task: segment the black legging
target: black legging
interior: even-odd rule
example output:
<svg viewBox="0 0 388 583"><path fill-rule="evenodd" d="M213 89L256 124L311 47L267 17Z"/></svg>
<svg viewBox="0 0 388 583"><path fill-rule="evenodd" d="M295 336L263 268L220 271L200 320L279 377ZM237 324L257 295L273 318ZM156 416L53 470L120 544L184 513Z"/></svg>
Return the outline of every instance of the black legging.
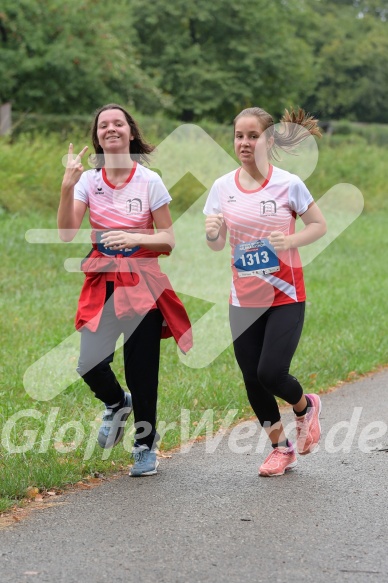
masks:
<svg viewBox="0 0 388 583"><path fill-rule="evenodd" d="M280 415L275 396L279 397L288 403L294 405L300 400L303 394L303 390L297 379L289 374L290 365L301 335L304 320L305 302L275 306L268 309L235 307L231 305L229 312L235 355L243 376L249 401L261 425L267 424L272 425L280 420Z"/></svg>
<svg viewBox="0 0 388 583"><path fill-rule="evenodd" d="M113 360L116 342L122 332L124 336L124 363L126 383L132 395L134 418L137 431L135 437L136 443L146 445L151 448L158 437L156 430L156 418L161 329L163 318L161 312L157 309L149 311L143 318L139 316L131 319L118 319L115 314L112 295L113 285L108 281L106 301L97 332L92 332L85 328L81 332L81 348L77 371L95 394L95 396L107 405L114 405L122 399L123 391L110 365Z"/></svg>

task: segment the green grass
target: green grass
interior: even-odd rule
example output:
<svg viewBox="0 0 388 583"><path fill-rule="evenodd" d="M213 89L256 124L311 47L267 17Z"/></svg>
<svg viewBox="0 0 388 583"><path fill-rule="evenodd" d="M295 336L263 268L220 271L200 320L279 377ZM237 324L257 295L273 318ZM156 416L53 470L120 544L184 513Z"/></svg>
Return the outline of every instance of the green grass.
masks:
<svg viewBox="0 0 388 583"><path fill-rule="evenodd" d="M382 263L383 259L377 241L386 241L386 221L384 215L370 214L363 214L335 241L304 270L308 294L307 317L302 343L295 360L296 374L306 387L323 389L347 378L350 372L360 375L387 363L388 347L388 339L386 333L388 318L385 308L388 274Z"/></svg>
<svg viewBox="0 0 388 583"><path fill-rule="evenodd" d="M70 254L66 245L30 245L23 240L25 231L35 226L53 226L53 222L36 215L13 217L3 215L0 220L2 244L4 251L1 316L1 386L0 423L2 427L17 411L36 410L40 418L25 417L20 419L10 437L15 446L27 443L23 430L37 431L36 443L30 451L23 453L8 453L2 441L0 465L2 499L0 509L13 504L15 499L22 498L28 486L48 489L77 481L86 475L114 470L129 463L130 440L112 450L109 460L103 460L102 450L94 448L91 456L85 460L85 448L90 445L91 425L101 412L101 407L81 381L77 381L63 393L47 403L35 401L26 394L23 385L23 373L37 359L73 332L73 318L82 275L65 273L62 262ZM324 390L347 378L350 371L362 374L386 363L388 317L384 308L387 277L381 267L375 241L384 239L386 226L382 216L365 214L319 257L305 269L308 298L306 322L302 339L293 363L292 371L309 391ZM214 409L215 430L229 409L238 409L239 417L251 416L252 412L248 406L240 374L230 347L205 369L190 369L180 362L173 340L162 341L160 384L159 419L169 423L177 423L176 429L168 431L162 443L164 449L176 446L180 439L180 409L190 409L191 436L206 409ZM84 429L85 439L76 450L65 454L55 451L54 440L60 428L71 419ZM211 306L186 295L184 299L193 322ZM50 441L42 443L43 434L49 415L58 410ZM120 380L124 382L121 356L119 352L114 363ZM64 442L71 443L74 439L74 429L65 436ZM85 250L72 246L72 256Z"/></svg>
<svg viewBox="0 0 388 583"><path fill-rule="evenodd" d="M379 213L388 210L388 192L386 178L387 152L386 148L368 144L363 138L337 136L334 136L320 144L318 165L311 177L306 180L306 184L315 196L322 194L338 183L349 183L354 185L362 192L365 203L364 213L374 212Z"/></svg>
<svg viewBox="0 0 388 583"><path fill-rule="evenodd" d="M28 229L55 228L55 216L61 173L59 160L64 147L55 137L49 137L45 143L24 138L14 144L0 143L1 160L5 161L0 172L1 194L0 237L2 252L2 279L0 283L0 430L2 437L0 448L0 512L24 497L27 487L34 486L42 490L62 487L94 473L108 473L128 465L131 442L130 429L124 442L111 451L108 460L95 445L94 433L101 406L81 380L76 381L61 394L47 402L35 401L26 393L23 383L24 373L33 363L74 332L73 320L83 276L77 273L66 273L63 264L68 256L83 257L88 250L88 245L33 245L26 242L25 234ZM386 219L382 210L387 208L383 177L385 150L359 142L349 143L344 138L342 143L323 144L317 169L308 182L314 194L320 195L337 182L351 182L361 189L366 199L366 207L361 217L304 270L308 297L305 328L291 371L300 380L307 391L324 391L349 377L349 373L360 375L386 364L388 347L386 302L387 276L380 247L386 239ZM190 438L194 434L206 410L213 410L215 431L230 409L237 409L239 418L251 416L240 374L230 346L210 366L200 369L189 368L180 361L173 340L162 341L158 419L177 426L163 437L162 450L179 445L181 437L181 409L190 410ZM175 202L172 206L175 217L200 195L202 189L197 182L186 177L174 191ZM211 308L211 304L190 295L181 295L193 323ZM9 453L4 431L9 421L18 411L22 416L8 436L14 445L22 447L30 437L34 446L23 453ZM61 437L60 432L71 421L84 437L74 450L62 453L56 449L67 444L70 449L77 436L74 427ZM187 239L195 241L198 221L203 222L202 216L195 215L188 228ZM118 351L114 366L120 382L124 383L122 358ZM52 421L52 432L44 435L50 417ZM35 417L23 416L30 409Z"/></svg>
<svg viewBox="0 0 388 583"><path fill-rule="evenodd" d="M58 201L58 194L64 169L61 158L66 155L70 138L73 142L76 151L91 143L83 132L78 132L63 139L60 135L52 134L41 136L22 134L12 143L6 138L0 138L0 212L18 213L27 214L32 210L56 212ZM324 136L319 142L319 159L317 167L311 177L306 180L307 185L317 198L337 183L351 183L358 187L365 197L365 212L380 211L387 208L386 166L387 152L385 148L368 142L366 138L354 133L349 135ZM174 198L173 207L176 212L181 212L189 207L198 197L198 181L187 174L173 189ZM231 155L233 155L231 133L228 128L208 124L203 126L204 130ZM156 144L162 140L157 137L158 125L148 120L145 127L149 127L149 140ZM168 126L170 132L175 128L170 120ZM85 169L89 168L85 160Z"/></svg>

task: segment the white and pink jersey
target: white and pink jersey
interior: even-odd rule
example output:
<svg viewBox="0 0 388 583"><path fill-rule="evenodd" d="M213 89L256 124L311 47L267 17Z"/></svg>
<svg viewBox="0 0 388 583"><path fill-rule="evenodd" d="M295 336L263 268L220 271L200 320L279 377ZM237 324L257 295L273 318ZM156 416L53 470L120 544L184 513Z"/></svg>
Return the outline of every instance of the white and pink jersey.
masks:
<svg viewBox="0 0 388 583"><path fill-rule="evenodd" d="M269 237L272 231L281 231L286 235L294 234L296 216L305 213L313 198L305 185L297 176L276 167L271 166L266 180L258 190L247 191L242 188L239 181L240 169L231 172L216 180L209 193L204 210L205 215L222 213L228 230L231 249L232 279L230 303L236 306L249 307L265 307L303 301L306 299L302 268L298 251L294 249L278 253L280 271L265 275L259 274L249 277L239 277L233 262L235 245Z"/></svg>
<svg viewBox="0 0 388 583"><path fill-rule="evenodd" d="M146 230L153 229L153 223L152 212L165 204L170 202L171 198L159 175L155 172L135 162L125 183L121 187L116 187L108 181L104 167L100 170L88 170L83 173L74 190L74 198L84 202L89 208L89 219L93 230L120 229L127 229Z"/></svg>

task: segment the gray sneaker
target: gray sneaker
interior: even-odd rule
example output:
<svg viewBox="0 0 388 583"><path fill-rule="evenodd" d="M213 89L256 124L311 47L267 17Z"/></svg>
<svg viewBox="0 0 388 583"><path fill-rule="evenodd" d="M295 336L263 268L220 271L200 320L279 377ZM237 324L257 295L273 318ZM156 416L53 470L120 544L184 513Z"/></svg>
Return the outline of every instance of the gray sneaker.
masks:
<svg viewBox="0 0 388 583"><path fill-rule="evenodd" d="M132 401L130 393L126 392L124 404L119 409L107 407L103 414L101 428L100 426L98 437L98 443L102 448L107 449L111 448L118 444L122 439L124 435L124 429L126 421L132 411Z"/></svg>
<svg viewBox="0 0 388 583"><path fill-rule="evenodd" d="M156 474L159 463L157 459L155 450L150 450L148 446L143 445L133 447L132 453L134 457L135 462L130 471L130 475L135 477L142 476L147 476Z"/></svg>

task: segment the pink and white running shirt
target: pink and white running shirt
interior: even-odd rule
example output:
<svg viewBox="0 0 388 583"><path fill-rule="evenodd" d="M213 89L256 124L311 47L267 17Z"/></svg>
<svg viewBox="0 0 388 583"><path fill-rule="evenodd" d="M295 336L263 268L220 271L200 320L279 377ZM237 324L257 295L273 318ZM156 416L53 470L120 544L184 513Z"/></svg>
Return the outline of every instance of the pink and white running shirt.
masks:
<svg viewBox="0 0 388 583"><path fill-rule="evenodd" d="M83 201L89 208L89 219L93 230L120 229L153 230L153 223L152 212L172 200L160 176L155 172L135 162L125 183L121 187L116 187L108 181L104 167L98 171L94 169L85 171L76 185L74 191L74 198Z"/></svg>
<svg viewBox="0 0 388 583"><path fill-rule="evenodd" d="M215 181L209 193L204 209L205 215L222 213L228 230L231 249L232 281L230 299L232 305L246 307L266 307L304 301L306 296L300 257L296 248L277 253L281 270L271 274L259 274L249 277L239 277L236 269L233 264L234 249L236 245L269 237L272 231L281 231L286 235L294 234L296 216L306 212L313 199L305 184L295 175L271 165L267 178L259 189L252 191L245 191L239 183L240 168L225 175Z"/></svg>

